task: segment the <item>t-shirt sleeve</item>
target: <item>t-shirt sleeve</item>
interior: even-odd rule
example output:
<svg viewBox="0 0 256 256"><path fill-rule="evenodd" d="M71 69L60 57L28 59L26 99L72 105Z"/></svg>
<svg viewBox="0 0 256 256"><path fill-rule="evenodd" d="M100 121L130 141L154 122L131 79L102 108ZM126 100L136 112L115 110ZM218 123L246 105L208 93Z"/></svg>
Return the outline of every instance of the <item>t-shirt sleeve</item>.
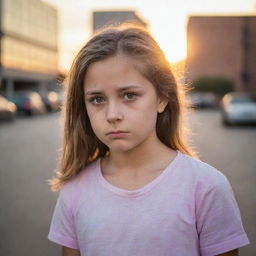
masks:
<svg viewBox="0 0 256 256"><path fill-rule="evenodd" d="M63 246L64 246L75 249L79 249L78 241L76 233L74 214L73 205L68 189L64 186L61 190L55 207L50 227L50 230L48 235L48 239Z"/></svg>
<svg viewBox="0 0 256 256"><path fill-rule="evenodd" d="M201 184L198 189L196 199L196 212L197 230L199 238L199 243L201 254L203 256L211 256L237 249L250 243L243 227L239 209L231 186L227 178L221 172L217 171L207 182Z"/></svg>

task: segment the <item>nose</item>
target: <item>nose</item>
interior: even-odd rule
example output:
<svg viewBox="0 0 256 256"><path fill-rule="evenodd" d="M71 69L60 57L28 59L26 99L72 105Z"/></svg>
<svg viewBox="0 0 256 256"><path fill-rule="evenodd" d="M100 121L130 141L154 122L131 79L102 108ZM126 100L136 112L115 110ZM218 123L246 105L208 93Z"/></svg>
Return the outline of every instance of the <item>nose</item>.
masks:
<svg viewBox="0 0 256 256"><path fill-rule="evenodd" d="M119 105L113 102L111 103L109 103L106 111L106 118L108 122L112 123L114 122L123 120L123 116L120 106L117 106Z"/></svg>

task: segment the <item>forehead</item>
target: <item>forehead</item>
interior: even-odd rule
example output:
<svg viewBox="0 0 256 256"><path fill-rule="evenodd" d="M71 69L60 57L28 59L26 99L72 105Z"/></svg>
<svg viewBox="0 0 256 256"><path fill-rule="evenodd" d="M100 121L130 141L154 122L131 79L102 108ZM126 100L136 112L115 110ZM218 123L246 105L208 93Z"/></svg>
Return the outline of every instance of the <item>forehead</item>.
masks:
<svg viewBox="0 0 256 256"><path fill-rule="evenodd" d="M122 55L115 55L117 56L110 57L106 59L93 63L88 67L86 74L84 78L84 88L86 91L92 89L100 89L102 90L110 88L127 86L130 85L136 85L142 87L152 86L149 80L146 79L135 66L139 66L138 62L134 61L130 58Z"/></svg>

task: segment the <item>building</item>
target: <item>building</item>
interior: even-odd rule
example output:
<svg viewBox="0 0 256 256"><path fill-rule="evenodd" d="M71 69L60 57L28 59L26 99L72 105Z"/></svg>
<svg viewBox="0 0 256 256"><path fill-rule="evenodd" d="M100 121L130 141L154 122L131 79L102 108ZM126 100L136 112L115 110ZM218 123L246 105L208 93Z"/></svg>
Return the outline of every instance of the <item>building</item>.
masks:
<svg viewBox="0 0 256 256"><path fill-rule="evenodd" d="M57 10L51 6L39 0L0 0L0 13L1 17L0 30L0 78L1 84L0 89L0 93L10 97L14 91L23 90L32 90L37 91L43 94L50 89L58 88L56 81L56 77L58 73L58 54L57 37L58 33L57 22Z"/></svg>
<svg viewBox="0 0 256 256"><path fill-rule="evenodd" d="M126 22L132 21L144 26L147 27L147 23L140 18L138 14L134 11L124 11L120 10L118 11L94 11L93 14L93 32L97 31L96 30L101 28L107 25L115 24L120 24Z"/></svg>
<svg viewBox="0 0 256 256"><path fill-rule="evenodd" d="M187 58L186 62L187 78L190 82L202 76L215 76L227 78L233 80L236 91L256 91L256 16L191 16L189 19L187 29Z"/></svg>

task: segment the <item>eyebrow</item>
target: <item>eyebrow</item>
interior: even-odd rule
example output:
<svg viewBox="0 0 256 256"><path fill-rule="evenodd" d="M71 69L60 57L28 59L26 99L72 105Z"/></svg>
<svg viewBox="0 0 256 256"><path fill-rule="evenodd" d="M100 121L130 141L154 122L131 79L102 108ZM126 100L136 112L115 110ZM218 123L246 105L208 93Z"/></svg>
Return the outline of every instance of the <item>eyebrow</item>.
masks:
<svg viewBox="0 0 256 256"><path fill-rule="evenodd" d="M129 89L140 89L141 87L135 85L132 85L123 87L117 89L117 92L121 92ZM103 91L95 90L90 90L92 91L87 91L85 92L85 96L90 95L94 95L103 93L101 92Z"/></svg>

